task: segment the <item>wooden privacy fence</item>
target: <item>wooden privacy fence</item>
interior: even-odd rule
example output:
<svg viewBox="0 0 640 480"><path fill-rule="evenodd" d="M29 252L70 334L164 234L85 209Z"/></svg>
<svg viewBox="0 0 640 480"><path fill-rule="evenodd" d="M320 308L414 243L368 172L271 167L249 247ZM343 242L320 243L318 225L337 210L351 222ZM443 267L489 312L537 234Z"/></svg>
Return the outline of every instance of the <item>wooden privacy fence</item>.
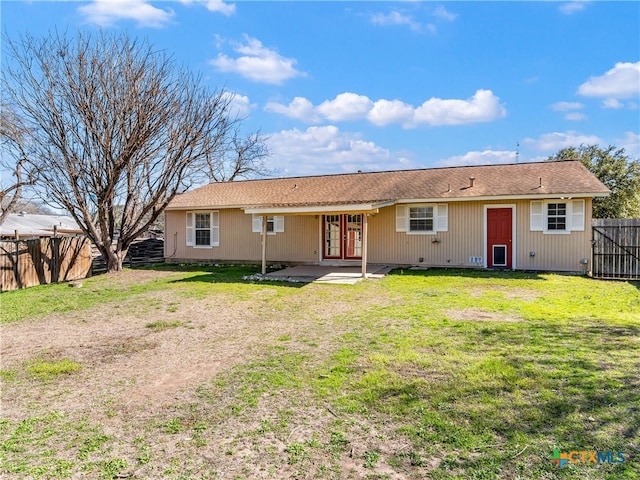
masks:
<svg viewBox="0 0 640 480"><path fill-rule="evenodd" d="M160 239L149 238L136 240L129 248L128 252L123 262L123 267L140 267L164 262L164 241ZM95 246L93 248L93 255L92 274L96 274L105 273L107 269L106 262L103 257Z"/></svg>
<svg viewBox="0 0 640 480"><path fill-rule="evenodd" d="M42 238L26 240L20 240L0 241L0 291L6 291L57 282L75 280L85 278L90 274L92 260L90 243L86 237L60 237L56 238Z"/></svg>
<svg viewBox="0 0 640 480"><path fill-rule="evenodd" d="M593 238L592 263L592 273L595 278L628 279L640 279L640 219L600 219L592 221Z"/></svg>

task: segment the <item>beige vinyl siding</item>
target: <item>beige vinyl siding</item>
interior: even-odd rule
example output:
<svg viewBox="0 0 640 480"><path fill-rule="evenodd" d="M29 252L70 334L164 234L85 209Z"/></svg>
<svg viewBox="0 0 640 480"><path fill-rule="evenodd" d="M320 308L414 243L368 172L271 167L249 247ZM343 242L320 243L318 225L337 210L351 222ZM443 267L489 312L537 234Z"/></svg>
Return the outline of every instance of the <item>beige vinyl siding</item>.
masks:
<svg viewBox="0 0 640 480"><path fill-rule="evenodd" d="M590 259L591 239L591 198L585 200L585 230L563 234L552 234L530 230L530 200L498 201L494 202L480 201L448 202L448 230L431 234L410 234L396 231L396 206L385 207L368 219L368 263L449 267L482 267L485 263L470 263L470 257L481 257L486 263L485 238L485 205L513 205L516 219L515 252L515 269L584 272L590 267L581 265L581 259ZM219 261L259 262L261 257L260 234L252 232L252 217L239 209L219 209L220 247L196 248L186 246L186 211L167 211L165 229L165 255L168 261ZM322 215L285 216L284 232L267 236L267 262L314 263L319 262Z"/></svg>
<svg viewBox="0 0 640 480"><path fill-rule="evenodd" d="M219 209L219 225L220 243L218 247L203 248L186 247L186 211L165 211L165 258L169 261L218 261L259 262L261 257L261 234L252 233L252 217L239 209ZM285 220L285 232L267 236L267 258L269 262L313 262L318 260L318 230L319 220L313 216L287 216Z"/></svg>
<svg viewBox="0 0 640 480"><path fill-rule="evenodd" d="M483 256L483 203L475 202L449 202L448 207L448 226L447 231L430 234L409 234L402 232L396 232L395 221L396 221L395 206L383 208L380 212L369 219L369 262L374 263L388 263L432 266L469 267L478 265L469 263L469 256ZM422 256L423 262L418 261Z"/></svg>
<svg viewBox="0 0 640 480"><path fill-rule="evenodd" d="M517 219L518 227L518 232L526 232L518 238L517 263L517 268L528 270L546 270L576 272L586 273L591 268L591 243L592 235L591 222L592 198L585 198L584 231L573 231L568 234L551 234L538 231L529 232L530 213L527 201L525 206L518 210L520 214ZM584 266L580 263L582 259L587 259L589 264ZM535 252L535 256L529 256L530 252Z"/></svg>
<svg viewBox="0 0 640 480"><path fill-rule="evenodd" d="M448 231L429 235L413 235L395 231L395 207L387 207L369 219L369 262L446 267L477 267L483 265L469 262L470 257L482 257L486 263L485 238L485 205L515 205L516 227L515 247L516 253L515 264L517 269L580 272L585 270L580 263L583 258L590 259L591 223L591 199L586 198L585 203L585 231L574 231L568 234L548 234L530 231L530 200L486 202L450 202L448 210ZM529 251L535 251L535 256L529 257Z"/></svg>

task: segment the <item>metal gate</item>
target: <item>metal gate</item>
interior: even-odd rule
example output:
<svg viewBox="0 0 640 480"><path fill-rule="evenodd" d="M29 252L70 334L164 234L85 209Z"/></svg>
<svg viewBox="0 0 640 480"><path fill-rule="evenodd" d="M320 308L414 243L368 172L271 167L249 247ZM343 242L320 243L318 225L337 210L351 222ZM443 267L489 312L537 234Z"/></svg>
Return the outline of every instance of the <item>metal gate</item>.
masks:
<svg viewBox="0 0 640 480"><path fill-rule="evenodd" d="M592 273L594 278L625 279L640 279L640 219L600 219L592 221L593 241L592 258Z"/></svg>

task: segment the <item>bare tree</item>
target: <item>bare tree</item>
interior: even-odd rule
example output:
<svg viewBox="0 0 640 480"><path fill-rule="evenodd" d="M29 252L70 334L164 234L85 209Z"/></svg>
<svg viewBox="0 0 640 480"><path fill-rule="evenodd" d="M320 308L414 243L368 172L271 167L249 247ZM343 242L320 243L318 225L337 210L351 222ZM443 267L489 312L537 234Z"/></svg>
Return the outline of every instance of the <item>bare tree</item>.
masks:
<svg viewBox="0 0 640 480"><path fill-rule="evenodd" d="M229 117L229 105L233 97L223 90L211 92L202 86L199 78L177 66L172 58L143 41L138 41L125 34L79 34L73 39L56 33L42 39L26 35L16 41L5 39L5 57L3 75L6 91L28 123L35 152L28 160L28 167L38 173L38 184L44 189L45 197L68 210L106 259L108 272L119 271L130 244L153 223L176 194L188 188L198 172L206 162L229 160L224 153L239 131L240 120ZM240 163L251 164L253 158L245 155ZM240 172L245 168L241 165L232 169Z"/></svg>
<svg viewBox="0 0 640 480"><path fill-rule="evenodd" d="M23 191L23 187L33 185L34 181L33 172L29 173L24 172L28 157L27 152L26 129L22 121L8 104L2 101L0 123L0 140L1 144L0 157L0 169L11 175L9 180L4 179L0 185L0 226L4 221L6 216L17 208L20 204Z"/></svg>
<svg viewBox="0 0 640 480"><path fill-rule="evenodd" d="M234 128L233 134L228 137L218 152L213 156L206 159L206 171L210 182L232 181L241 178L247 178L259 175L267 175L273 173L266 164L269 152L266 146L266 138L262 136L260 132L250 133L243 138L238 128Z"/></svg>

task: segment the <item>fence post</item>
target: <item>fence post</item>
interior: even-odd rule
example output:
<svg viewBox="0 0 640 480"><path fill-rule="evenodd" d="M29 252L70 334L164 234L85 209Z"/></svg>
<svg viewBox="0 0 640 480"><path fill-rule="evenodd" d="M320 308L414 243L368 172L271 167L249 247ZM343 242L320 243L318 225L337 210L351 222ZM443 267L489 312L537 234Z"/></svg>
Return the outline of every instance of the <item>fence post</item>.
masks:
<svg viewBox="0 0 640 480"><path fill-rule="evenodd" d="M16 240L13 242L15 255L15 261L13 262L14 270L14 276L15 282L18 288L22 288L22 283L20 275L19 261L20 257L19 241L17 238L18 234L16 230Z"/></svg>
<svg viewBox="0 0 640 480"><path fill-rule="evenodd" d="M52 244L51 246L52 250L52 264L51 279L51 283L55 283L59 281L60 275L60 245L62 239L55 236L55 228L54 230L54 236L51 240Z"/></svg>

